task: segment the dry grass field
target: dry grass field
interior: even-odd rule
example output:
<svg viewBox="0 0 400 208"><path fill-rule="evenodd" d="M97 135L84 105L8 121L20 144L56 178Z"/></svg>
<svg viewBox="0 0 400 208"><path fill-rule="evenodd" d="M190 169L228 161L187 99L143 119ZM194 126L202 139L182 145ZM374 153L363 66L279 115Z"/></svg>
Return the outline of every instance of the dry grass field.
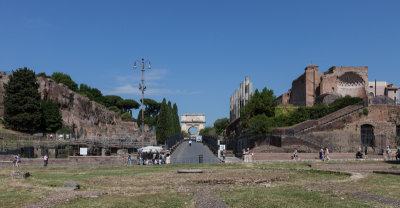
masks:
<svg viewBox="0 0 400 208"><path fill-rule="evenodd" d="M319 162L253 163L181 165L144 166L98 167L64 167L32 168L24 167L20 169L31 172L31 176L26 179L11 179L10 174L15 168L0 168L0 207L139 207L288 207L391 207L400 206L400 175L372 173L372 170L400 171L400 163L372 162L360 162L335 162L323 163ZM77 191L56 191L62 186L64 181L76 181L81 185L81 189ZM177 174L179 169L202 169L205 173Z"/></svg>

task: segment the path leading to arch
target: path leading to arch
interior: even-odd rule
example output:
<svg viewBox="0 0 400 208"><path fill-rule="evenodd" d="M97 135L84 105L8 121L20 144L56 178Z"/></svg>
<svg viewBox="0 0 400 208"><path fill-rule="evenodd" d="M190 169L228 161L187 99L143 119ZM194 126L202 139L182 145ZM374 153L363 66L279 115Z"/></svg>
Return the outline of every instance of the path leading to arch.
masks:
<svg viewBox="0 0 400 208"><path fill-rule="evenodd" d="M195 164L199 163L199 155L203 155L203 163L219 163L221 162L211 151L208 147L201 143L196 142L192 141L192 145L190 147L188 141L184 141L178 146L172 154L171 157L171 163L174 164Z"/></svg>

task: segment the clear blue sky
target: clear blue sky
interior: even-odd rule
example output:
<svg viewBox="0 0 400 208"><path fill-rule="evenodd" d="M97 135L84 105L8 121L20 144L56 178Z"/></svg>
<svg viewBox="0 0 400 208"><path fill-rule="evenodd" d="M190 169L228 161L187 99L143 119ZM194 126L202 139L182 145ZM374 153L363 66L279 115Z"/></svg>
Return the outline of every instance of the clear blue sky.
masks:
<svg viewBox="0 0 400 208"><path fill-rule="evenodd" d="M229 98L247 74L257 89L266 87L274 90L277 96L289 89L292 81L302 73L306 65L312 63L320 66L320 71L325 71L332 65L368 66L370 80L385 80L400 86L400 1L362 1L310 1L265 1L204 0L200 1L175 0L133 1L104 1L96 0L75 1L71 0L47 1L0 1L0 71L7 71L26 66L37 72L63 72L69 74L77 83L84 83L99 89L105 94L116 94L126 98L139 99L138 83L141 73L132 69L133 60L143 57L150 59L153 67L147 75L148 89L146 97L161 101L163 97L178 104L179 113L206 113L207 125L212 125L217 118L229 117Z"/></svg>

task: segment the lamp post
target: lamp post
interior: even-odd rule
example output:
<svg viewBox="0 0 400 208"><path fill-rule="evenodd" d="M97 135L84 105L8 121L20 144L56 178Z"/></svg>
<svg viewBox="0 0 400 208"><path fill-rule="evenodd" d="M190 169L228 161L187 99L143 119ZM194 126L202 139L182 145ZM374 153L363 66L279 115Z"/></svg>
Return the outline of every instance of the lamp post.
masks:
<svg viewBox="0 0 400 208"><path fill-rule="evenodd" d="M146 64L144 58L142 58L141 61L142 65L141 70L141 83L139 83L139 89L142 93L141 105L142 111L142 119L141 117L142 123L142 134L144 137L144 93L146 89L144 77L145 67ZM148 61L147 66L148 69L151 69L151 65L150 61ZM137 68L136 64L136 60L134 63L133 69L135 69ZM144 138L143 139L144 141Z"/></svg>

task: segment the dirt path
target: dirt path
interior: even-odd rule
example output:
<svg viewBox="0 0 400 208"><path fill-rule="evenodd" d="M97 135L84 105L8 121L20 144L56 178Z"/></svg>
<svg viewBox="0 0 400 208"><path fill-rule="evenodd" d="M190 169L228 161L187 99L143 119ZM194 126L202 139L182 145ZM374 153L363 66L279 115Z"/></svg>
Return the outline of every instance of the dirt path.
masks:
<svg viewBox="0 0 400 208"><path fill-rule="evenodd" d="M206 185L204 186L190 186L182 187L184 186L179 187L178 192L181 193L192 193L194 194L195 202L195 207L198 208L227 208L229 207L224 201L219 198L219 194L215 192L214 187Z"/></svg>
<svg viewBox="0 0 400 208"><path fill-rule="evenodd" d="M77 198L80 197L90 197L95 198L101 195L107 194L106 192L98 190L90 190L86 191L61 191L55 192L47 196L43 197L42 201L35 204L29 205L23 208L40 208L53 207L67 202Z"/></svg>

